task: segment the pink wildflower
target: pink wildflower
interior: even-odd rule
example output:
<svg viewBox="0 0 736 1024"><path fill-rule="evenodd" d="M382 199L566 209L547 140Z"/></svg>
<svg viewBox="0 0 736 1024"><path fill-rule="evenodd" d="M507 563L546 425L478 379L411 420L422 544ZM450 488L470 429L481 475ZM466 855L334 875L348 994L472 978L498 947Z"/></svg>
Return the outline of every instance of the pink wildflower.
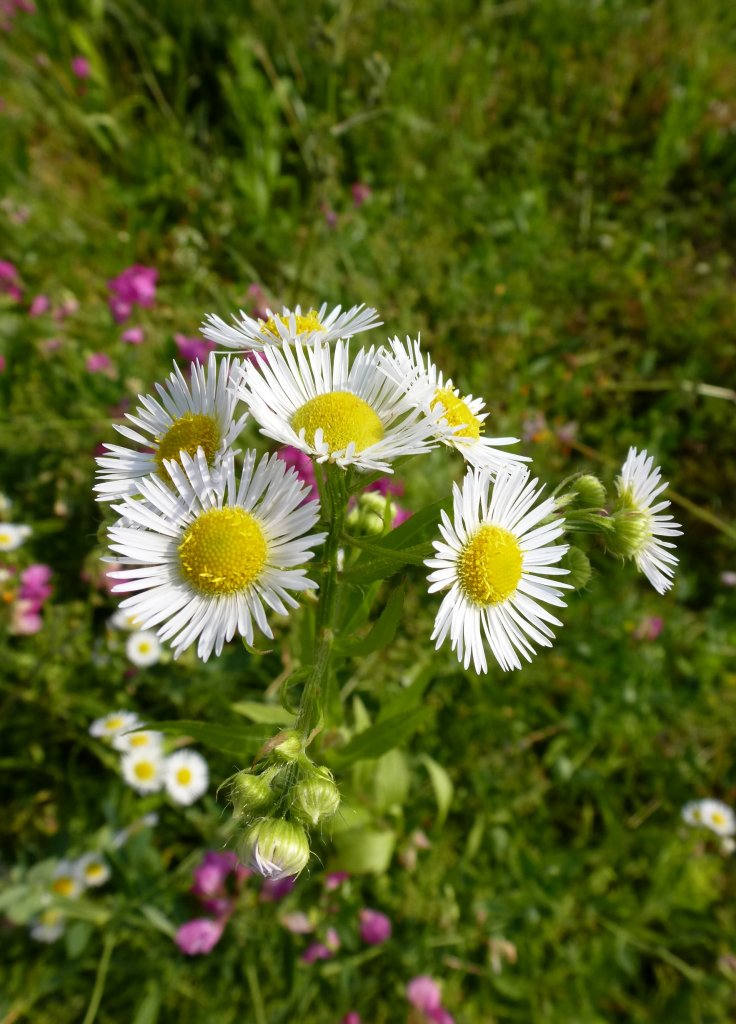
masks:
<svg viewBox="0 0 736 1024"><path fill-rule="evenodd" d="M406 986L406 997L413 1006L424 1013L429 1013L441 1007L441 992L439 986L430 976L420 975L412 979Z"/></svg>
<svg viewBox="0 0 736 1024"><path fill-rule="evenodd" d="M124 343L138 345L144 341L144 332L141 326L130 328L122 332L121 339Z"/></svg>
<svg viewBox="0 0 736 1024"><path fill-rule="evenodd" d="M194 869L193 876L194 881L191 890L193 894L199 897L212 897L219 894L227 878L235 869L237 865L237 859L233 853L213 851L207 851L200 865Z"/></svg>
<svg viewBox="0 0 736 1024"><path fill-rule="evenodd" d="M85 57L78 55L72 58L71 63L72 73L78 78L83 80L89 78L91 74L91 66L89 61Z"/></svg>
<svg viewBox="0 0 736 1024"><path fill-rule="evenodd" d="M332 958L334 954L327 946L321 943L311 943L301 955L300 959L304 962L310 964L320 960L327 960Z"/></svg>
<svg viewBox="0 0 736 1024"><path fill-rule="evenodd" d="M342 1020L341 1024L361 1024L361 1019L359 1014L354 1011L350 1011Z"/></svg>
<svg viewBox="0 0 736 1024"><path fill-rule="evenodd" d="M190 956L208 954L220 940L224 929L225 921L206 918L192 919L180 927L176 934L175 941L181 951Z"/></svg>
<svg viewBox="0 0 736 1024"><path fill-rule="evenodd" d="M360 934L363 941L369 945L379 945L391 938L392 928L390 919L382 913L372 909L367 908L360 911Z"/></svg>
<svg viewBox="0 0 736 1024"><path fill-rule="evenodd" d="M198 360L202 364L206 363L209 353L217 348L216 343L206 339L194 337L188 337L178 333L174 335L174 340L177 347L182 358L193 362Z"/></svg>
<svg viewBox="0 0 736 1024"><path fill-rule="evenodd" d="M11 297L15 301L20 301L22 298L22 290L20 286L20 279L15 265L8 261L0 260L0 294L5 294Z"/></svg>
<svg viewBox="0 0 736 1024"><path fill-rule="evenodd" d="M136 305L146 308L152 307L155 300L158 269L135 264L121 272L118 276L108 281L108 288L112 294L109 301L111 310L116 321L120 323L127 319Z"/></svg>
<svg viewBox="0 0 736 1024"><path fill-rule="evenodd" d="M26 600L36 602L40 605L48 599L53 591L50 585L51 569L47 564L36 563L21 572L20 579L19 598Z"/></svg>
<svg viewBox="0 0 736 1024"><path fill-rule="evenodd" d="M6 359L4 355L0 355L0 373L4 372L6 368Z"/></svg>
<svg viewBox="0 0 736 1024"><path fill-rule="evenodd" d="M366 184L359 182L355 182L351 187L353 202L356 208L360 208L373 194L372 189Z"/></svg>
<svg viewBox="0 0 736 1024"><path fill-rule="evenodd" d="M12 617L10 625L10 632L15 635L31 635L40 631L43 625L39 610L38 602L25 600L17 600L14 604L12 610Z"/></svg>
<svg viewBox="0 0 736 1024"><path fill-rule="evenodd" d="M634 637L639 640L654 641L658 638L662 631L664 624L664 619L659 616L645 616L637 626L634 632Z"/></svg>
<svg viewBox="0 0 736 1024"><path fill-rule="evenodd" d="M29 310L29 316L35 317L46 313L50 308L50 301L47 295L39 294L32 301Z"/></svg>
<svg viewBox="0 0 736 1024"><path fill-rule="evenodd" d="M335 891L337 889L346 881L350 878L349 872L334 872L326 874L324 881L324 887L329 892Z"/></svg>
<svg viewBox="0 0 736 1024"><path fill-rule="evenodd" d="M86 360L86 368L89 373L104 373L109 371L113 368L113 364L109 357L103 353L91 353Z"/></svg>

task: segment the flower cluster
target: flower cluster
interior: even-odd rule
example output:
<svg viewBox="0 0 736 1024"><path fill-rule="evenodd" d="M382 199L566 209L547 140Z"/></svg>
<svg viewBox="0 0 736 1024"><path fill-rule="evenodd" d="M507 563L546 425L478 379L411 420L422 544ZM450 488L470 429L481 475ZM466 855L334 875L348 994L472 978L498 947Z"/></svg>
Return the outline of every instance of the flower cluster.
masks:
<svg viewBox="0 0 736 1024"><path fill-rule="evenodd" d="M59 860L53 870L48 889L48 898L50 905L43 909L30 923L30 935L34 940L45 943L54 943L64 934L66 918L63 907L58 905L61 901L77 899L86 890L104 885L110 879L110 867L103 856L95 852L89 852L74 860Z"/></svg>
<svg viewBox="0 0 736 1024"><path fill-rule="evenodd" d="M190 956L210 953L221 937L226 925L233 912L242 887L251 872L238 862L234 854L228 852L208 851L193 873L193 883L190 891L198 900L203 910L210 916L194 918L181 926L177 931L175 940L181 951Z"/></svg>
<svg viewBox="0 0 736 1024"><path fill-rule="evenodd" d="M708 798L687 803L682 810L682 819L690 826L706 828L723 838L730 838L736 835L736 816L732 808L721 801L711 798Z"/></svg>
<svg viewBox="0 0 736 1024"><path fill-rule="evenodd" d="M195 751L187 748L177 750L168 756L164 755L164 737L160 732L143 729L143 724L133 712L120 710L108 714L94 721L88 730L93 737L103 739L121 754L121 773L125 782L141 795L160 792L163 788L174 803L187 806L201 798L207 790L209 779L209 772L207 764L203 757Z"/></svg>

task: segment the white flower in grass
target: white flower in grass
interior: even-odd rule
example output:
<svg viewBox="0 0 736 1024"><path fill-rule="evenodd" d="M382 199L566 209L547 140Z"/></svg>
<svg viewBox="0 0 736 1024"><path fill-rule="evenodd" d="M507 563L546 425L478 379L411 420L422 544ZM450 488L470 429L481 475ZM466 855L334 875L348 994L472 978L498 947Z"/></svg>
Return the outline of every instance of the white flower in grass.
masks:
<svg viewBox="0 0 736 1024"><path fill-rule="evenodd" d="M31 534L32 530L30 526L25 525L6 523L0 523L0 552L8 552L13 551L20 547Z"/></svg>
<svg viewBox="0 0 736 1024"><path fill-rule="evenodd" d="M124 754L121 760L121 770L124 781L139 793L144 794L156 792L162 789L164 782L164 759L160 750L150 749L132 750Z"/></svg>
<svg viewBox="0 0 736 1024"><path fill-rule="evenodd" d="M723 838L736 835L736 817L733 810L726 803L713 799L705 799L700 802L700 812L701 824Z"/></svg>
<svg viewBox="0 0 736 1024"><path fill-rule="evenodd" d="M558 518L542 523L556 511L553 497L533 507L542 490L525 467L517 466L500 470L494 484L485 470L469 470L461 486L453 486L454 508L453 520L443 511L440 531L443 539L433 542L437 555L424 563L434 571L429 576L430 592L448 590L438 611L432 636L438 649L449 634L452 648L466 669L472 661L477 672L487 672L484 636L502 669L521 668L518 652L529 662L536 651L531 641L550 647L555 636L548 625L563 625L539 602L564 607L561 593L570 586L547 577L565 575L568 571L556 566L569 547L553 543L563 534L564 521Z"/></svg>
<svg viewBox="0 0 736 1024"><path fill-rule="evenodd" d="M147 449L142 452L134 448L111 444L104 445L107 454L98 458L98 482L94 488L100 501L115 500L138 492L140 481L153 473L168 484L169 478L165 466L167 460L179 461L182 450L192 456L201 447L209 465L215 467L237 439L247 418L247 413L236 418L237 399L228 385L240 366L237 360L221 359L218 366L215 355L210 353L206 369L198 362L192 363L191 378L188 383L177 365L165 385L157 384L158 400L151 395L139 396L140 404L134 414L125 414L132 425L116 425L115 429L129 440Z"/></svg>
<svg viewBox="0 0 736 1024"><path fill-rule="evenodd" d="M55 895L70 899L78 897L86 886L79 869L78 861L61 860L57 864L52 877L51 890Z"/></svg>
<svg viewBox="0 0 736 1024"><path fill-rule="evenodd" d="M655 499L667 488L667 482L662 483L659 468L653 468L653 458L645 451L639 452L631 447L617 482L619 496L619 507L613 515L617 525L613 541L608 543L616 553L633 558L639 570L644 573L657 592L662 594L671 587L674 567L679 560L670 552L676 545L662 538L682 535L680 524L674 521L672 516L660 514L671 504L666 500L655 503Z"/></svg>
<svg viewBox="0 0 736 1024"><path fill-rule="evenodd" d="M93 737L113 739L122 733L136 728L141 724L139 718L135 713L122 710L113 712L94 721L91 725L89 731Z"/></svg>
<svg viewBox="0 0 736 1024"><path fill-rule="evenodd" d="M47 908L35 919L31 922L30 931L30 937L36 941L49 944L56 942L65 932L65 919L63 914L55 908Z"/></svg>
<svg viewBox="0 0 736 1024"><path fill-rule="evenodd" d="M462 397L450 378L446 380L428 356L422 353L419 339L412 341L407 337L405 344L397 338L389 341L392 351L383 353L380 360L383 372L407 393L408 400L431 422L434 435L438 441L457 450L470 465L496 472L499 468L512 462L529 461L527 457L497 449L519 442L517 437L483 437L488 412L483 412L485 404L482 399L469 396Z"/></svg>
<svg viewBox="0 0 736 1024"><path fill-rule="evenodd" d="M339 305L329 311L325 302L319 310L309 309L304 314L298 305L292 310L284 307L279 315L268 310L269 320L253 319L240 310L240 317L233 317L234 325L229 325L216 314L208 314L201 328L203 335L210 340L236 350L261 350L287 341L292 342L298 339L305 344L312 344L318 341L325 343L338 339L348 339L359 333L378 327L381 323L376 310L361 303L344 312Z"/></svg>
<svg viewBox="0 0 736 1024"><path fill-rule="evenodd" d="M154 665L160 660L161 652L161 644L155 633L146 630L131 633L126 642L126 655L131 662L138 667L148 667Z"/></svg>
<svg viewBox="0 0 736 1024"><path fill-rule="evenodd" d="M161 752L163 741L162 733L152 730L139 729L137 730L119 734L113 738L112 742L115 749L123 753L135 751Z"/></svg>
<svg viewBox="0 0 736 1024"><path fill-rule="evenodd" d="M684 805L681 812L681 817L686 824L693 826L699 826L703 824L701 812L703 801L691 801Z"/></svg>
<svg viewBox="0 0 736 1024"><path fill-rule="evenodd" d="M159 638L172 644L176 656L197 640L197 655L206 661L214 649L219 656L225 642L237 634L254 643L254 623L269 639L273 636L266 617L266 607L284 615L299 603L289 591L301 592L317 587L299 566L310 560L325 534L309 534L319 517L319 502L305 501L310 489L276 455L263 457L257 465L255 452L247 452L239 485L236 480L233 454L226 455L219 473L211 474L201 448L194 459L182 454L182 464L167 462L172 488L153 476L140 484L146 504L127 498L114 510L138 524L138 528L116 525L109 530L111 551L127 567L110 574L120 582L114 588L115 593L137 592L121 604L148 629L158 628Z"/></svg>
<svg viewBox="0 0 736 1024"><path fill-rule="evenodd" d="M102 856L96 853L90 853L81 857L76 863L77 870L85 885L92 888L102 886L109 880L111 872L109 866Z"/></svg>
<svg viewBox="0 0 736 1024"><path fill-rule="evenodd" d="M127 613L124 609L118 608L110 618L109 622L112 627L119 630L129 632L138 630L140 624L133 615Z"/></svg>
<svg viewBox="0 0 736 1024"><path fill-rule="evenodd" d="M184 749L174 753L165 760L165 784L167 793L175 803L182 805L190 805L200 798L207 790L209 779L208 765L204 758L194 750Z"/></svg>
<svg viewBox="0 0 736 1024"><path fill-rule="evenodd" d="M376 351L361 349L350 363L349 343L338 341L334 347L321 342L308 346L298 342L266 350L258 361L243 365L239 392L265 435L315 457L318 462L334 462L344 468L353 464L358 470L392 472L390 463L401 456L425 453L434 446L432 427L408 401L403 389L381 372Z"/></svg>

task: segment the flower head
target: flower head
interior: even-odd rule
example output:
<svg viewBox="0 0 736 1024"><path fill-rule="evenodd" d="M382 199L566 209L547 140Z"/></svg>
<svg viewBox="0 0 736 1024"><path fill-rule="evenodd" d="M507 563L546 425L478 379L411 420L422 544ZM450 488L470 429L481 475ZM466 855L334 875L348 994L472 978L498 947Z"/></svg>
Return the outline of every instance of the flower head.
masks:
<svg viewBox="0 0 736 1024"><path fill-rule="evenodd" d="M36 941L48 944L55 943L65 932L65 918L62 912L54 908L47 908L36 918L31 922L30 937Z"/></svg>
<svg viewBox="0 0 736 1024"><path fill-rule="evenodd" d="M416 1008L425 1013L433 1012L441 1006L441 993L439 985L431 977L424 975L413 977L406 987L406 995L409 1002Z"/></svg>
<svg viewBox="0 0 736 1024"><path fill-rule="evenodd" d="M139 345L144 341L144 331L142 327L138 326L127 329L121 333L121 341L128 344Z"/></svg>
<svg viewBox="0 0 736 1024"><path fill-rule="evenodd" d="M109 356L104 353L99 352L97 353L91 353L87 358L85 365L88 372L93 373L109 373L113 368L113 363Z"/></svg>
<svg viewBox="0 0 736 1024"><path fill-rule="evenodd" d="M0 523L0 552L9 552L15 550L20 547L31 534L32 530L30 526L7 523Z"/></svg>
<svg viewBox="0 0 736 1024"><path fill-rule="evenodd" d="M78 55L72 58L71 63L72 72L79 79L84 80L90 77L91 73L91 64L85 57Z"/></svg>
<svg viewBox="0 0 736 1024"><path fill-rule="evenodd" d="M318 310L310 309L302 313L301 307L297 306L292 310L284 307L279 315L268 309L268 320L257 320L240 311L240 318L234 317L234 326L229 325L216 314L208 314L201 328L204 336L214 342L238 350L260 350L284 343L299 340L306 346L318 342L327 343L339 339L348 339L357 334L381 326L376 310L362 305L354 306L343 314L341 305L329 311L326 302Z"/></svg>
<svg viewBox="0 0 736 1024"><path fill-rule="evenodd" d="M123 753L134 751L146 752L158 754L161 752L163 743L163 734L157 731L142 729L134 726L133 730L120 733L112 737L112 744L115 749Z"/></svg>
<svg viewBox="0 0 736 1024"><path fill-rule="evenodd" d="M51 886L51 890L54 895L69 899L73 899L79 896L83 891L85 884L81 875L78 863L70 860L62 860L55 866Z"/></svg>
<svg viewBox="0 0 736 1024"><path fill-rule="evenodd" d="M502 669L520 668L519 652L528 662L535 651L531 641L550 647L554 635L548 624L562 625L540 602L564 607L560 592L568 585L547 578L566 574L567 570L554 566L567 551L567 546L553 543L563 534L564 521L558 518L545 522L556 510L553 497L534 505L542 491L523 466L501 471L492 486L488 474L478 469L468 472L461 486L453 486L454 520L442 512L441 540L433 542L437 554L424 563L433 570L429 576L430 592L447 590L436 618L432 637L439 647L449 634L452 648L467 669L472 661L477 672L487 672L484 636Z"/></svg>
<svg viewBox="0 0 736 1024"><path fill-rule="evenodd" d="M390 920L384 913L368 908L360 910L360 932L361 938L367 945L377 945L387 941L392 936L392 925Z"/></svg>
<svg viewBox="0 0 736 1024"><path fill-rule="evenodd" d="M121 734L138 728L141 724L137 715L132 712L120 710L108 714L92 722L89 731L93 737L113 740Z"/></svg>
<svg viewBox="0 0 736 1024"><path fill-rule="evenodd" d="M719 836L728 837L736 835L736 816L731 807L720 801L710 798L686 804L682 811L682 818L689 824L708 828Z"/></svg>
<svg viewBox="0 0 736 1024"><path fill-rule="evenodd" d="M126 641L126 654L128 658L135 666L142 668L154 665L160 660L161 652L161 645L156 634L150 631L137 631L130 634Z"/></svg>
<svg viewBox="0 0 736 1024"><path fill-rule="evenodd" d="M190 956L209 954L222 936L226 921L223 917L217 920L206 918L198 918L190 921L181 926L177 931L175 939L177 945L182 952Z"/></svg>
<svg viewBox="0 0 736 1024"><path fill-rule="evenodd" d="M197 801L207 790L209 779L208 765L204 758L194 750L184 749L176 752L167 758L165 764L165 785L167 793L175 803L187 806Z"/></svg>
<svg viewBox="0 0 736 1024"><path fill-rule="evenodd" d="M124 754L121 761L121 770L124 781L140 794L146 794L160 791L164 783L164 760L159 750L139 750L133 749Z"/></svg>
<svg viewBox="0 0 736 1024"><path fill-rule="evenodd" d="M108 287L111 293L110 306L114 317L117 322L122 322L128 318L136 305L146 308L151 307L155 301L158 273L157 269L137 264L127 268L108 282Z"/></svg>
<svg viewBox="0 0 736 1024"><path fill-rule="evenodd" d="M110 869L108 864L99 854L93 853L89 853L80 858L77 862L76 867L78 872L84 883L88 887L99 887L106 883L110 877Z"/></svg>

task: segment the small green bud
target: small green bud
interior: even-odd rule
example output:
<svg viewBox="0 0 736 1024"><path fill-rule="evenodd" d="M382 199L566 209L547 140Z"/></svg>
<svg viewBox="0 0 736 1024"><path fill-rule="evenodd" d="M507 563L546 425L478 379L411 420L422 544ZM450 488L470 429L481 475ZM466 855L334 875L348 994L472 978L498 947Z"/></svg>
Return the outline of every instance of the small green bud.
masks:
<svg viewBox="0 0 736 1024"><path fill-rule="evenodd" d="M273 753L277 756L288 761L293 761L298 759L303 754L304 748L302 741L298 733L294 730L288 730L281 734L283 737L279 743L273 747Z"/></svg>
<svg viewBox="0 0 736 1024"><path fill-rule="evenodd" d="M293 789L291 795L291 806L295 814L313 826L322 820L334 816L340 804L340 792L329 773L324 769L315 777L301 780Z"/></svg>
<svg viewBox="0 0 736 1024"><path fill-rule="evenodd" d="M369 491L359 495L356 505L350 511L347 518L347 523L354 533L366 536L374 536L383 534L386 522L390 525L396 514L397 509L395 504L378 492Z"/></svg>
<svg viewBox="0 0 736 1024"><path fill-rule="evenodd" d="M579 548L571 546L562 561L562 567L569 570L569 574L564 578L564 582L568 583L576 590L583 589L589 581L592 575L592 571L590 562L586 554Z"/></svg>
<svg viewBox="0 0 736 1024"><path fill-rule="evenodd" d="M282 819L264 818L257 822L248 829L242 839L239 848L239 857L265 878L276 879L298 875L308 864L310 853L309 842L305 830L299 825Z"/></svg>
<svg viewBox="0 0 736 1024"><path fill-rule="evenodd" d="M274 795L268 782L263 776L251 774L247 771L240 771L231 782L230 796L236 816L247 816L271 803Z"/></svg>
<svg viewBox="0 0 736 1024"><path fill-rule="evenodd" d="M572 485L573 490L577 494L581 506L585 508L603 508L606 502L606 490L602 482L596 477L590 474L586 474L577 478Z"/></svg>
<svg viewBox="0 0 736 1024"><path fill-rule="evenodd" d="M616 510L609 520L613 528L606 537L606 543L608 550L614 554L624 558L633 558L638 554L651 535L651 527L648 515L634 509L624 507Z"/></svg>

